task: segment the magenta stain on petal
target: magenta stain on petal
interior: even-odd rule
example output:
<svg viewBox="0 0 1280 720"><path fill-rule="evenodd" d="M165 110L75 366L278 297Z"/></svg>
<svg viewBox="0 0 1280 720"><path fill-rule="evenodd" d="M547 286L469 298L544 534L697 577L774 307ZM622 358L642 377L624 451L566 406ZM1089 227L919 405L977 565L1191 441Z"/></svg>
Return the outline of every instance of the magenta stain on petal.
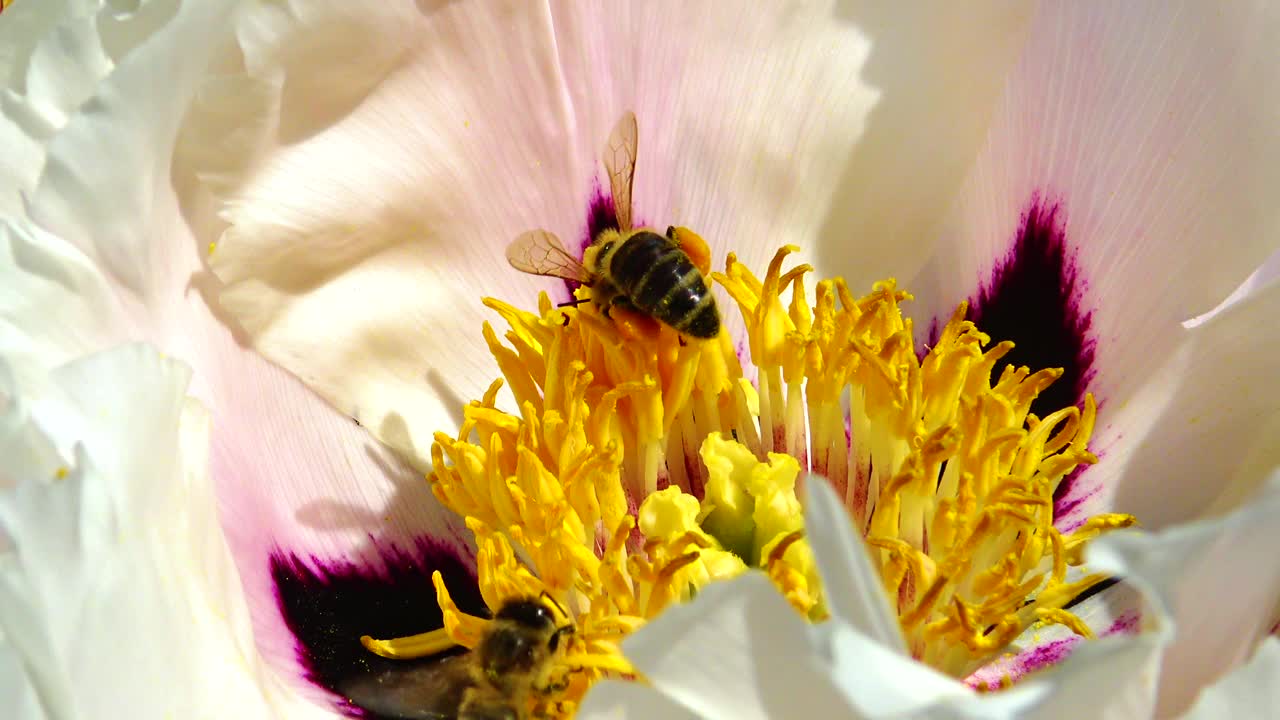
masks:
<svg viewBox="0 0 1280 720"><path fill-rule="evenodd" d="M935 317L931 319L927 333L925 334L926 342L915 347L915 353L918 361L923 362L936 343L940 335L942 327L939 318Z"/></svg>
<svg viewBox="0 0 1280 720"><path fill-rule="evenodd" d="M1088 283L1081 275L1076 252L1066 236L1066 212L1059 202L1051 202L1037 194L1030 199L1012 244L1006 255L995 263L990 276L970 302L970 318L995 341L1012 340L1016 347L995 366L992 377L997 379L1006 366L1026 366L1032 369L1063 368L1063 376L1037 398L1031 411L1042 417L1067 405L1080 405L1096 372L1095 363L1096 340L1091 334L1093 314L1083 298ZM1061 482L1055 494L1056 501L1068 497L1080 473L1079 469Z"/></svg>
<svg viewBox="0 0 1280 720"><path fill-rule="evenodd" d="M1100 633L1101 636L1109 636L1118 635L1129 636L1139 634L1141 615L1136 612L1124 613L1119 617L1106 629Z"/></svg>
<svg viewBox="0 0 1280 720"><path fill-rule="evenodd" d="M756 384L754 376L755 370L750 351L749 343L747 338L741 337L735 343L735 353L743 369L744 376L751 380L754 386Z"/></svg>
<svg viewBox="0 0 1280 720"><path fill-rule="evenodd" d="M457 546L426 537L417 538L410 548L373 541L382 569L338 558L304 557L281 549L268 558L281 615L295 638L298 658L309 681L343 699L337 703L339 710L351 717L382 718L398 716L365 710L371 705L351 689L388 683L434 662L436 658L412 661L394 661L375 656L360 644L361 635L390 639L442 628L442 619L431 578L434 571L440 572L455 602L465 612L487 617L487 610L480 595L472 561L462 555Z"/></svg>
<svg viewBox="0 0 1280 720"><path fill-rule="evenodd" d="M1005 677L1014 682L1031 673L1060 663L1072 653L1076 645L1083 639L1079 636L1074 635L1069 637L1049 642L1030 648L1011 658L1005 658L979 670L965 680L966 684L975 689L1000 685L1006 682Z"/></svg>
<svg viewBox="0 0 1280 720"><path fill-rule="evenodd" d="M1070 494L1055 493L1054 526L1060 533L1069 534L1086 523L1089 517L1076 513L1083 505L1098 494L1100 487L1085 487L1081 484L1075 483ZM1084 468L1078 468L1062 481L1064 485L1069 480L1074 480ZM1097 453L1100 458L1103 454Z"/></svg>

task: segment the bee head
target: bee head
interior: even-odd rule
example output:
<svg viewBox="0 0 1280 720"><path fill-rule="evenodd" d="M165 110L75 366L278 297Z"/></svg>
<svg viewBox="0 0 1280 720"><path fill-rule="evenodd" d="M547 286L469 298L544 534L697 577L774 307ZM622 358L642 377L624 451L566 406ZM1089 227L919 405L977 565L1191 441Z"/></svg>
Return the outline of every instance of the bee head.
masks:
<svg viewBox="0 0 1280 720"><path fill-rule="evenodd" d="M536 600L529 599L510 602L504 605L496 614L495 619L511 621L523 627L533 630L551 629L555 627L555 618L550 608Z"/></svg>

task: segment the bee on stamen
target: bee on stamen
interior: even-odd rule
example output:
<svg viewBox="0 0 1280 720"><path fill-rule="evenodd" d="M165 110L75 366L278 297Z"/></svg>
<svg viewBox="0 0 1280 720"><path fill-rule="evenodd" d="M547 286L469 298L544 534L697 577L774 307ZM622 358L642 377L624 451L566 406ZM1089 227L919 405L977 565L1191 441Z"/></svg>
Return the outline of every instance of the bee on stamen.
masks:
<svg viewBox="0 0 1280 720"><path fill-rule="evenodd" d="M544 592L541 598L528 598L509 601L499 609L472 650L409 668L392 670L376 676L362 679L343 689L347 697L367 711L398 718L419 718L425 720L528 720L533 699L537 696L551 696L568 687L568 675L554 662L564 654L567 638L575 632L575 627L559 603ZM557 617L566 619L562 625Z"/></svg>
<svg viewBox="0 0 1280 720"><path fill-rule="evenodd" d="M582 262L573 257L554 234L546 230L525 231L510 244L505 255L513 267L524 272L578 282L591 288L591 301L628 336L654 336L657 320L685 336L700 339L716 338L720 331L720 317L706 275L710 269L710 250L703 239L687 228L671 226L662 234L651 228L631 228L631 198L637 153L638 128L634 113L627 112L612 131L602 160L608 173L618 226L600 231L586 250Z"/></svg>

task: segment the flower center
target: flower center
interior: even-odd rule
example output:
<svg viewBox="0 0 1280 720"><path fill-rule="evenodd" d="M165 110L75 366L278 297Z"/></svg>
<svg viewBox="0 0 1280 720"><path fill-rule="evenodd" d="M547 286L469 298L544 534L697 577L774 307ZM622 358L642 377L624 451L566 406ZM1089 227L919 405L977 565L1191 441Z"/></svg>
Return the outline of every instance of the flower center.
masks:
<svg viewBox="0 0 1280 720"><path fill-rule="evenodd" d="M958 309L922 360L898 304L910 298L889 279L857 299L840 279L820 281L811 305L804 288L808 265L781 271L790 246L777 252L762 281L730 255L724 272L712 276L740 307L758 377L755 386L746 378L727 332L709 341L686 340L666 326L642 342L625 336L590 303L558 309L542 294L536 315L488 298L510 328L502 340L487 322L482 331L519 409L516 415L496 407L501 380L464 409L464 424L456 436L436 433L430 482L437 499L462 516L476 535L481 593L494 612L522 599L549 597L570 616L575 631L549 657L532 688L531 708L551 715L570 714L593 680L605 675L635 677L619 648L620 639L671 604L689 599L704 584L756 568L768 574L795 608L815 622L827 617L820 580L806 541L797 489L803 470L827 477L846 500L852 524L865 535L913 656L959 679L971 673L1034 623L1060 623L1085 636L1089 629L1063 607L1105 577L1079 570L1085 544L1100 533L1135 522L1127 515L1099 515L1065 537L1053 527L1052 498L1056 485L1077 466L1097 461L1087 448L1097 412L1092 398L1039 418L1028 408L1062 371L1007 367L992 383L992 369L1013 343L992 344ZM366 647L389 657L426 656L456 643L476 649L494 622L462 614L436 579L446 627L432 634L386 641L366 639Z"/></svg>

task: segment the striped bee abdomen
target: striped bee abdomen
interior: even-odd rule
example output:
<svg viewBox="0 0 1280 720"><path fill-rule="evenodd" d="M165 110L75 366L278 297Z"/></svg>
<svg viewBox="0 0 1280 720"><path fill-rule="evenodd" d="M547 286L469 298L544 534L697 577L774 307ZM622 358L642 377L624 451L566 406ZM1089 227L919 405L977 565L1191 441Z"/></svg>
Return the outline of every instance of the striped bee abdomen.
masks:
<svg viewBox="0 0 1280 720"><path fill-rule="evenodd" d="M719 332L719 317L713 296L706 280L689 258L670 238L642 229L624 239L608 259L610 279L637 309L689 336L699 338L714 338Z"/></svg>

